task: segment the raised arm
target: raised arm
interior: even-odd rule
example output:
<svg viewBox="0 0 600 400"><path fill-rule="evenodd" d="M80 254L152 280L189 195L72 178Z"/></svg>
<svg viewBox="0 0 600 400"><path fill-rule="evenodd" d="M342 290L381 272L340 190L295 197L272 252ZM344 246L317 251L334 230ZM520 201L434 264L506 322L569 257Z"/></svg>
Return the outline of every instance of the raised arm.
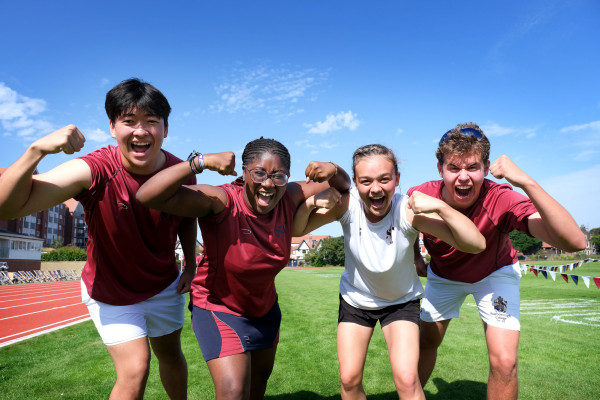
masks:
<svg viewBox="0 0 600 400"><path fill-rule="evenodd" d="M416 191L411 195L407 204L407 216L409 221L414 227L420 231L425 232L442 240L458 250L463 252L476 254L482 252L486 247L485 239L471 220L464 215L447 204L443 201L432 197L420 192Z"/></svg>
<svg viewBox="0 0 600 400"><path fill-rule="evenodd" d="M91 185L91 174L87 163L78 159L69 161L44 174L33 175L39 163L46 155L62 152L72 154L79 151L84 146L85 138L74 125L68 125L34 142L17 161L5 170L0 177L0 218L10 219L27 215L56 205L74 196Z"/></svg>
<svg viewBox="0 0 600 400"><path fill-rule="evenodd" d="M227 201L226 193L221 189L210 185L202 185L186 186L182 184L190 179L195 173L191 167L190 162L184 161L159 172L142 185L136 194L136 198L145 206L172 214L187 217L200 217L222 211ZM204 169L218 172L222 175L238 175L235 171L235 156L233 152L223 152L203 155ZM196 169L201 167L197 156L192 160Z"/></svg>
<svg viewBox="0 0 600 400"><path fill-rule="evenodd" d="M347 192L351 184L350 178L343 168L331 162L327 162L311 161L308 165L305 171L306 181L289 182L288 189L292 195L297 205L299 205L311 196L316 194L330 187L334 188L341 193Z"/></svg>
<svg viewBox="0 0 600 400"><path fill-rule="evenodd" d="M348 192L343 195L335 188L328 188L310 197L300 204L294 217L294 222L292 231L292 235L296 237L303 236L322 226L339 219L347 209L348 205Z"/></svg>
<svg viewBox="0 0 600 400"><path fill-rule="evenodd" d="M490 165L490 171L494 177L499 179L504 178L512 185L521 188L539 211L528 218L528 226L530 233L537 238L565 251L572 252L583 250L586 246L586 240L585 236L568 211L553 198L534 180L525 173L506 155L502 155Z"/></svg>

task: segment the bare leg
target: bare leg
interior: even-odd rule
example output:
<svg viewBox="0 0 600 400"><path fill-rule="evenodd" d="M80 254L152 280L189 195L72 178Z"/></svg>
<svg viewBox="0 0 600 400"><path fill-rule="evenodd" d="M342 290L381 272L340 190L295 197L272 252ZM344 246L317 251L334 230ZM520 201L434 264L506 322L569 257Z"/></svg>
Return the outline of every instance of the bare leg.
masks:
<svg viewBox="0 0 600 400"><path fill-rule="evenodd" d="M366 397L362 383L365 362L369 343L373 332L373 328L367 327L352 323L343 322L338 324L337 335L337 347L338 359L340 367L341 389L341 396L343 400L365 400Z"/></svg>
<svg viewBox="0 0 600 400"><path fill-rule="evenodd" d="M445 320L438 322L427 322L421 321L420 334L420 356L418 366L419 379L421 383L422 387L424 387L429 379L434 369L437 358L437 350L442 342L448 326L451 320Z"/></svg>
<svg viewBox="0 0 600 400"><path fill-rule="evenodd" d="M115 366L117 376L117 380L110 394L110 399L142 399L148 378L150 365L150 350L147 337L137 339L116 345L106 346Z"/></svg>
<svg viewBox="0 0 600 400"><path fill-rule="evenodd" d="M420 384L418 376L419 346L419 326L413 322L405 321L396 321L387 325L382 329L388 348L394 381L400 399L425 399L424 393Z"/></svg>
<svg viewBox="0 0 600 400"><path fill-rule="evenodd" d="M277 347L275 346L271 348L251 352L251 387L250 400L262 400L266 391L268 380L273 369Z"/></svg>
<svg viewBox="0 0 600 400"><path fill-rule="evenodd" d="M484 323L484 327L489 356L490 369L488 381L487 396L488 399L517 399L518 393L518 377L517 373L518 353L518 347L520 332L491 326Z"/></svg>
<svg viewBox="0 0 600 400"><path fill-rule="evenodd" d="M209 360L207 363L214 385L215 389L216 400L245 400L250 398L251 376L251 354L248 352Z"/></svg>
<svg viewBox="0 0 600 400"><path fill-rule="evenodd" d="M167 394L170 399L187 399L187 385L188 373L186 360L181 348L181 344L180 339L181 329L165 336L150 338L150 343L159 363L159 369L161 380Z"/></svg>

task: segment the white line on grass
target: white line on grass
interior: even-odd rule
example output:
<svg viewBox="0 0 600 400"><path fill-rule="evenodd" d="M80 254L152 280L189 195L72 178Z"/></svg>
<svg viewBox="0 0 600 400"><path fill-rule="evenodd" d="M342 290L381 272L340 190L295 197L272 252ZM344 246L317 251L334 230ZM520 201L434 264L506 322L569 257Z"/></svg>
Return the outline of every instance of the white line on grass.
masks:
<svg viewBox="0 0 600 400"><path fill-rule="evenodd" d="M596 327L600 328L600 301L589 299L541 299L537 300L521 300L521 315L552 315L551 320L558 322ZM465 305L472 307L476 307L476 303L466 302Z"/></svg>

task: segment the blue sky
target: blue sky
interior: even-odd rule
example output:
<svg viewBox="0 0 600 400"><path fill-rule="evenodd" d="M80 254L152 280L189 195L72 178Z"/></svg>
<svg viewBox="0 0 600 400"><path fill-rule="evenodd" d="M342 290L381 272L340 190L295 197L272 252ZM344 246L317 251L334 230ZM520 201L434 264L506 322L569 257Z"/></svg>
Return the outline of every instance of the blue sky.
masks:
<svg viewBox="0 0 600 400"><path fill-rule="evenodd" d="M232 150L239 156L246 142L261 136L276 138L287 146L292 156L292 179L300 180L310 160L333 161L350 171L352 151L364 144L381 143L392 147L401 161L401 191L437 177L435 150L441 135L458 123L476 121L491 139L491 161L505 153L571 212L578 224L600 228L600 4L594 0L472 1L310 1L80 2L2 2L0 70L0 166L12 164L33 140L73 122L88 138L83 154L111 143L104 106L105 93L124 78L139 77L157 86L168 98L173 109L165 149L185 158L193 148L204 153ZM38 169L43 172L73 157L57 154L44 159ZM198 180L215 185L229 181L216 174L203 173ZM338 224L333 224L315 233L341 235Z"/></svg>

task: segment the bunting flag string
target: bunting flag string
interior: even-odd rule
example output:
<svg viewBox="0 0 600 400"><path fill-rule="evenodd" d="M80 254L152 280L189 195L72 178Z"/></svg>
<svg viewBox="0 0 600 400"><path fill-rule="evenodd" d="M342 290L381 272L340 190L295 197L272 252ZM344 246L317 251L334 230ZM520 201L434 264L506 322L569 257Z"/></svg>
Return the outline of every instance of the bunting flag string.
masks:
<svg viewBox="0 0 600 400"><path fill-rule="evenodd" d="M590 277L581 275L569 274L566 271L572 271L586 263L599 261L595 259L587 259L566 265L552 266L530 265L524 264L520 267L524 274L532 271L537 278L539 272L544 278L548 279L548 274L555 282L557 273L564 279L566 283L569 283L569 276L575 285L578 285L580 277L588 289L590 286ZM593 282L595 283L598 289L600 289L600 277L592 277Z"/></svg>

